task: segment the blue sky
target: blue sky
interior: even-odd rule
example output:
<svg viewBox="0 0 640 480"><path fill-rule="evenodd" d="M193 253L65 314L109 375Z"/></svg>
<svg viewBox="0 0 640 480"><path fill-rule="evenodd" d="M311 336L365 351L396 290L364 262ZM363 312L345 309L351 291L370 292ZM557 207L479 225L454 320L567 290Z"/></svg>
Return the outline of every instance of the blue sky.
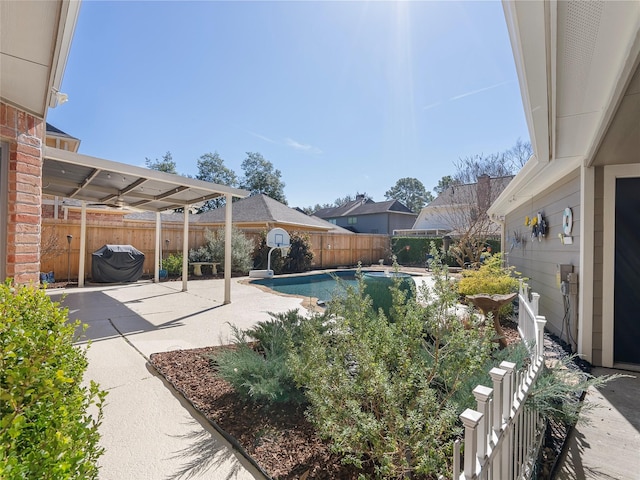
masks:
<svg viewBox="0 0 640 480"><path fill-rule="evenodd" d="M400 177L416 177L431 190L442 176L454 173L454 162L462 157L503 151L513 146L518 138L528 142L529 138L501 2L403 1L193 2L101 1L83 0L61 91L69 95L69 102L49 111L47 121L81 140L80 153L136 165L144 165L145 158L158 159L170 150L180 173L197 174L196 160L203 154L216 151L239 176L247 152L259 152L281 172L290 207L333 202L336 198L366 192L379 202Z"/></svg>

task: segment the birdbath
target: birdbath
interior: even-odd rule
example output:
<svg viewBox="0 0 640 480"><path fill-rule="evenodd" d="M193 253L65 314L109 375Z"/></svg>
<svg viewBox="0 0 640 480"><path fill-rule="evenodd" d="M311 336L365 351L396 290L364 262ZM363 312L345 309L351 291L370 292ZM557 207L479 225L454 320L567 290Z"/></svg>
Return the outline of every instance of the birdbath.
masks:
<svg viewBox="0 0 640 480"><path fill-rule="evenodd" d="M494 295L483 294L469 295L465 297L482 312L485 317L488 317L490 312L493 316L494 327L498 336L498 341L501 348L505 348L507 345L504 332L500 324L498 312L502 306L512 301L516 297L517 293L513 293L509 294L492 294Z"/></svg>

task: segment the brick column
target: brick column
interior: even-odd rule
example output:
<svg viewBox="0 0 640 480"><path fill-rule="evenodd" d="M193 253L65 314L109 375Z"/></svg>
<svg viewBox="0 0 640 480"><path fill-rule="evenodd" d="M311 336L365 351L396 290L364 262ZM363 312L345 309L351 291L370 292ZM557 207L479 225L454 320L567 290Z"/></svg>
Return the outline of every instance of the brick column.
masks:
<svg viewBox="0 0 640 480"><path fill-rule="evenodd" d="M6 272L8 277L12 277L16 283L39 282L40 259L41 220L43 146L44 132L44 120L33 116L10 105L0 104L0 138L9 144L7 221L6 236Z"/></svg>

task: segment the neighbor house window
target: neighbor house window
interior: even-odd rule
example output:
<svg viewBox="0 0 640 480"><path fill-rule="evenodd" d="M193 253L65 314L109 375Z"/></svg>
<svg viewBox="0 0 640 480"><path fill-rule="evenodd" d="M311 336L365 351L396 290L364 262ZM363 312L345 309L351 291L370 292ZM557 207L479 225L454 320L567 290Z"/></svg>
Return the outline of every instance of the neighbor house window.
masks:
<svg viewBox="0 0 640 480"><path fill-rule="evenodd" d="M356 224L357 222L357 217L348 217L348 224L351 225Z"/></svg>
<svg viewBox="0 0 640 480"><path fill-rule="evenodd" d="M337 224L337 219L328 219L328 222L334 224L334 225Z"/></svg>

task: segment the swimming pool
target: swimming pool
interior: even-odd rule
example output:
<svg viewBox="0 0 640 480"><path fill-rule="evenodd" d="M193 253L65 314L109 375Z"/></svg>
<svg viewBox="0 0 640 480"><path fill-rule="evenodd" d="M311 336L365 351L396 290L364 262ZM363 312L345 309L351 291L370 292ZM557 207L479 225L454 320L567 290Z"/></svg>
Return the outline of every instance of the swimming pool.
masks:
<svg viewBox="0 0 640 480"><path fill-rule="evenodd" d="M277 277L266 279L254 280L250 283L261 285L280 293L302 296L307 298L314 297L323 302L328 302L335 295L345 294L347 286L357 286L358 282L356 276L358 270L352 270L346 270L334 271L330 273L323 273L282 277ZM389 276L389 273L366 270L361 270L361 274L368 274L371 276ZM336 281L336 276L340 281Z"/></svg>
<svg viewBox="0 0 640 480"><path fill-rule="evenodd" d="M329 273L323 273L283 277L278 277L267 279L254 280L251 283L265 286L277 292L281 293L306 297L315 297L322 301L326 302L331 299L333 294L344 294L346 285L357 286L357 281L356 276L357 270L342 270ZM339 278L344 286L339 284L334 277Z"/></svg>

